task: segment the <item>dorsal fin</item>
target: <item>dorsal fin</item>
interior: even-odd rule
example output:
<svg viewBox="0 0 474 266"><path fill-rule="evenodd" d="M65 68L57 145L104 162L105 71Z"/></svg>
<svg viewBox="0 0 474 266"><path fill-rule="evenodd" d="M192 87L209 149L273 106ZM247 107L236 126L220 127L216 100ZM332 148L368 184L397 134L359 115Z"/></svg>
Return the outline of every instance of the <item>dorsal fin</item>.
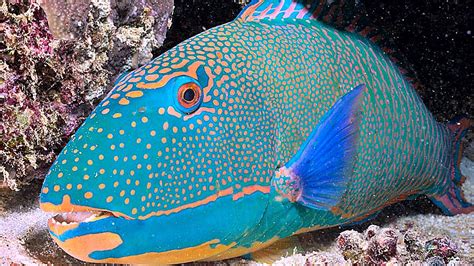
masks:
<svg viewBox="0 0 474 266"><path fill-rule="evenodd" d="M300 0L253 0L244 8L237 18L246 21L255 21L263 19L284 19L288 18L299 19L316 19L339 28L352 21L354 17L357 4L356 4L354 0Z"/></svg>
<svg viewBox="0 0 474 266"><path fill-rule="evenodd" d="M369 15L361 1L351 0L252 0L240 13L236 19L246 22L264 20L290 19L313 20L317 20L340 30L356 33L371 41L379 47L398 67L400 71L407 79L419 92L423 92L423 88L416 78L416 73L405 58L395 49L390 38L385 37L386 35L381 30L369 25Z"/></svg>

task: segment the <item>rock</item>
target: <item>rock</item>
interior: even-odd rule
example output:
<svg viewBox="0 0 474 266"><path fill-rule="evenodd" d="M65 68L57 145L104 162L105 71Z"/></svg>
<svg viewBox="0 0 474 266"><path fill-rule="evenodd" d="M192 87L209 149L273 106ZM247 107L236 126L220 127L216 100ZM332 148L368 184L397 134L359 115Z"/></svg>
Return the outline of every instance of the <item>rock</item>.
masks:
<svg viewBox="0 0 474 266"><path fill-rule="evenodd" d="M421 242L419 234L415 231L413 230L409 230L404 234L403 239L403 241L405 245L405 248L408 253L410 258L415 260L419 260L423 259L424 255L424 247L422 242Z"/></svg>
<svg viewBox="0 0 474 266"><path fill-rule="evenodd" d="M458 252L458 248L456 244L450 239L446 237L441 237L443 238L435 238L426 242L425 245L426 258L438 257L444 260L445 264L446 263L448 262L450 258L454 257Z"/></svg>
<svg viewBox="0 0 474 266"><path fill-rule="evenodd" d="M77 38L83 35L87 26L87 15L90 9L89 5L91 0L39 0L39 3L47 15L49 28L51 32L56 39L70 40L71 39Z"/></svg>
<svg viewBox="0 0 474 266"><path fill-rule="evenodd" d="M432 257L431 257L426 260L425 263L428 266L444 266L446 265L443 259L443 258L436 256Z"/></svg>
<svg viewBox="0 0 474 266"><path fill-rule="evenodd" d="M379 226L375 225L371 225L364 231L364 235L366 240L370 240L373 237L379 232L380 228Z"/></svg>
<svg viewBox="0 0 474 266"><path fill-rule="evenodd" d="M171 23L171 17L173 10L173 0L144 0L140 1L118 0L57 0L24 1L2 1L0 5L0 48L0 115L2 119L0 126L0 189L7 187L14 190L36 178L43 178L48 168L74 131L88 115L101 98L111 89L114 79L119 73L146 63L152 58L152 51L162 45L167 30Z"/></svg>
<svg viewBox="0 0 474 266"><path fill-rule="evenodd" d="M398 233L397 231L391 228L383 228L376 233L369 241L366 253L366 259L368 263L377 263L388 262L397 255L397 251Z"/></svg>
<svg viewBox="0 0 474 266"><path fill-rule="evenodd" d="M352 230L343 231L339 236L336 241L338 247L342 254L345 259L354 263L361 261L364 253L364 249L365 243L363 235L356 231Z"/></svg>

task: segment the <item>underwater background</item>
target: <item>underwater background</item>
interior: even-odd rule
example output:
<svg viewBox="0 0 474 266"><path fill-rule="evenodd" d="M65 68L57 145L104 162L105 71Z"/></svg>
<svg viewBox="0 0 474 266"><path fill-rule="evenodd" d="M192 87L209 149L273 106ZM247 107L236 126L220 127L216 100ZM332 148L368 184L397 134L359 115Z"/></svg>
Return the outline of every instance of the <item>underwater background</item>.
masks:
<svg viewBox="0 0 474 266"><path fill-rule="evenodd" d="M92 5L92 11L73 10L75 24L69 29L60 29L56 35L50 31L46 14L37 1L2 1L0 13L0 254L0 264L61 262L80 263L57 248L46 233L46 216L37 207L37 197L44 174L76 128L110 89L113 81L120 72L138 67L184 40L200 32L231 20L241 11L243 5L237 1L193 0L157 1L84 1ZM413 70L422 87L418 92L426 105L439 122L445 123L457 115L474 116L474 50L472 1L403 1L362 1L366 9L368 22L388 37L393 49L398 50L403 62ZM446 218L426 198L412 202L406 202L387 208L377 219L350 229L365 233L348 232L341 228L319 231L303 235L306 250L282 260L282 264L327 261L344 264L348 258L355 262L372 251L364 247L370 244L364 237L370 224L375 224L385 229L374 228L380 233L380 242L388 245L377 248L395 248L395 252L384 254L383 260L400 260L402 251L406 252L405 260L418 261L434 257L444 263L453 259L467 264L473 263L474 219L472 214ZM465 139L467 147L462 169L470 179L464 186L466 197L473 202L474 154L473 136L472 131ZM151 12L138 5L149 2L157 5ZM437 253L436 246L445 246L446 253ZM352 243L353 249L340 244L341 240ZM162 20L146 20L153 16L161 16ZM55 12L55 8L50 6L49 12ZM406 249L420 249L410 253ZM398 236L395 240L391 232ZM106 6L113 2L115 6ZM72 37L66 32L73 32Z"/></svg>

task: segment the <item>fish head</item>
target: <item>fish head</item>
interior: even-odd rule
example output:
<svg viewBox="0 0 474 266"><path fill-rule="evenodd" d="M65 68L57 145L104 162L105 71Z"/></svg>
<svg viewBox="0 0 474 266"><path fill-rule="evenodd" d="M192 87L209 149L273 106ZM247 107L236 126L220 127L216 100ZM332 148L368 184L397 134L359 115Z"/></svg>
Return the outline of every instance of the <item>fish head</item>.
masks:
<svg viewBox="0 0 474 266"><path fill-rule="evenodd" d="M229 75L217 70L219 51L214 52L213 60L199 60L182 51L193 48L189 43L171 50L146 65L123 76L77 131L52 165L43 185L40 200L41 208L46 211L60 213L48 221L51 237L69 254L84 261L124 263L180 263L214 256L236 246L236 241L256 225L264 212L272 169L264 172L264 157L256 152L259 146L247 131L247 125L242 96L228 85Z"/></svg>

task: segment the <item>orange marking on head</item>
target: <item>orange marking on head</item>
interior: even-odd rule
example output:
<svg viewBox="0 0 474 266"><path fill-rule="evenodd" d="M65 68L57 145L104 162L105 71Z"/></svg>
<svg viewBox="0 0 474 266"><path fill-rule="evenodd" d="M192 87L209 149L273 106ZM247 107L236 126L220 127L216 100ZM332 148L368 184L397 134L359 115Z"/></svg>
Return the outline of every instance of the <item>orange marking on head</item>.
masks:
<svg viewBox="0 0 474 266"><path fill-rule="evenodd" d="M243 186L242 191L237 193L233 195L233 200L236 200L240 198L246 196L244 195L249 195L254 193L258 191L266 194L270 193L270 188L269 186L253 185L255 186L244 187Z"/></svg>
<svg viewBox="0 0 474 266"><path fill-rule="evenodd" d="M222 85L225 81L229 80L229 76L225 75L223 76L222 77L222 78L216 82L216 83L218 87L222 86Z"/></svg>
<svg viewBox="0 0 474 266"><path fill-rule="evenodd" d="M173 209L167 210L162 211L152 212L144 216L139 216L139 219L146 219L153 216L168 215L172 213L176 213L180 211L185 209L194 208L208 203L217 200L217 198L233 194L233 188L231 187L224 190L220 191L217 192L217 193L206 198L192 203L186 204L183 205Z"/></svg>
<svg viewBox="0 0 474 266"><path fill-rule="evenodd" d="M115 248L122 244L123 242L119 235L111 232L107 232L105 233L91 234L75 237L67 240L63 242L54 236L52 236L53 240L64 250L69 254L81 260L91 262L114 262L116 259L95 260L90 258L89 256L92 252L97 251L101 251L110 250Z"/></svg>
<svg viewBox="0 0 474 266"><path fill-rule="evenodd" d="M148 81L153 81L159 78L159 75L157 74L152 74L145 76L145 79Z"/></svg>
<svg viewBox="0 0 474 266"><path fill-rule="evenodd" d="M217 66L214 70L217 75L221 74L222 71L222 67L221 66Z"/></svg>
<svg viewBox="0 0 474 266"><path fill-rule="evenodd" d="M198 115L204 112L215 113L215 108L200 107L196 112L195 112L191 114L187 115L184 116L183 120L186 121L197 115Z"/></svg>
<svg viewBox="0 0 474 266"><path fill-rule="evenodd" d="M143 96L143 92L141 91L130 91L132 92L128 92L125 96L133 98L138 98Z"/></svg>
<svg viewBox="0 0 474 266"><path fill-rule="evenodd" d="M131 85L130 83L124 90L123 88L123 92L126 92L132 89L133 87L132 83Z"/></svg>
<svg viewBox="0 0 474 266"><path fill-rule="evenodd" d="M129 100L125 98L121 98L119 101L119 104L122 105L128 105L129 104Z"/></svg>
<svg viewBox="0 0 474 266"><path fill-rule="evenodd" d="M161 67L157 65L156 65L154 66L147 71L150 73L152 73L156 71Z"/></svg>
<svg viewBox="0 0 474 266"><path fill-rule="evenodd" d="M167 110L167 113L170 115L172 115L178 118L181 118L182 114L181 116L181 113L177 112L172 106L169 106Z"/></svg>
<svg viewBox="0 0 474 266"><path fill-rule="evenodd" d="M174 69L178 69L183 67L190 61L188 60L184 59L178 64L170 66Z"/></svg>
<svg viewBox="0 0 474 266"><path fill-rule="evenodd" d="M141 80L141 77L134 77L136 78L132 78L128 81L131 83L135 83Z"/></svg>
<svg viewBox="0 0 474 266"><path fill-rule="evenodd" d="M165 74L171 71L173 69L169 68L163 68L159 70L159 73L164 74Z"/></svg>
<svg viewBox="0 0 474 266"><path fill-rule="evenodd" d="M209 82L208 83L208 84L203 90L205 96L208 95L211 89L214 85L214 80L215 76L212 73L211 69L209 67L205 67L205 73L207 74Z"/></svg>
<svg viewBox="0 0 474 266"><path fill-rule="evenodd" d="M196 61L189 66L187 71L179 71L163 76L159 81L155 82L151 82L147 83L141 82L136 85L138 88L145 89L157 89L162 87L166 85L171 79L176 77L179 76L186 75L191 77L197 79L197 70L203 63L204 62Z"/></svg>

